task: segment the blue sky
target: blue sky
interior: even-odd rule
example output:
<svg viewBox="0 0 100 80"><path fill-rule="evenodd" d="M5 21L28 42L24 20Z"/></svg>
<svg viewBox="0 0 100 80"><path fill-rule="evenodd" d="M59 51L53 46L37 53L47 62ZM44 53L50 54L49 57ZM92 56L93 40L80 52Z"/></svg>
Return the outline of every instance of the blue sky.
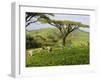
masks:
<svg viewBox="0 0 100 80"><path fill-rule="evenodd" d="M82 24L86 24L89 25L90 17L89 15L81 15L67 14L54 14L55 16L54 17L50 17L51 19L60 20L68 20L84 23ZM29 30L34 30L43 28L54 27L48 24L42 24L38 22L39 23L34 23L29 25L26 29Z"/></svg>

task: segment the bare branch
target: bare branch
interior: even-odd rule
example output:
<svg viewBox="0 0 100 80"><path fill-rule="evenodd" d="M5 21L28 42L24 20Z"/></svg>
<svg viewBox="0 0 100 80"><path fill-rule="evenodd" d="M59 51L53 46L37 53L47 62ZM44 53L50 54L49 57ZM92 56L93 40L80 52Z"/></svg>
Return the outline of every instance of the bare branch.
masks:
<svg viewBox="0 0 100 80"><path fill-rule="evenodd" d="M33 17L34 16L30 16L30 17L26 19L26 22L30 21Z"/></svg>
<svg viewBox="0 0 100 80"><path fill-rule="evenodd" d="M34 23L38 21L38 20L34 21L31 21L26 24L26 27L32 23Z"/></svg>
<svg viewBox="0 0 100 80"><path fill-rule="evenodd" d="M79 28L79 26L77 25L75 25L74 28L72 28L69 32L75 31L74 30Z"/></svg>

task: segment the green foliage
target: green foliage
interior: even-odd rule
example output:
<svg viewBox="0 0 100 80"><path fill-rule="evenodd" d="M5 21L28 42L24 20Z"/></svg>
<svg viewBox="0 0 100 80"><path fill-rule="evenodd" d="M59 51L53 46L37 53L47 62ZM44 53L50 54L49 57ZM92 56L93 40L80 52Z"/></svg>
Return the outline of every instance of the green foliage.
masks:
<svg viewBox="0 0 100 80"><path fill-rule="evenodd" d="M89 51L88 48L84 47L85 48L79 48L75 47L70 49L66 48L62 51L60 48L57 48L50 53L46 51L45 50L40 53L37 53L33 52L33 55L30 59L27 55L26 58L26 67L31 67L36 66L40 67L38 66L51 66L66 65L76 65L89 64L89 53L88 55Z"/></svg>
<svg viewBox="0 0 100 80"><path fill-rule="evenodd" d="M61 33L60 35L58 31L54 31L54 32L48 34L47 38L53 41L53 42L57 42L62 38Z"/></svg>
<svg viewBox="0 0 100 80"><path fill-rule="evenodd" d="M66 44L66 39L69 34L80 27L87 27L89 26L81 23L82 22L78 22L67 20L44 20L40 22L45 23L47 23L55 27L59 30L61 35L62 35L62 42L63 40L62 45L65 46ZM56 40L54 40L54 39L51 35L51 37L54 41L58 41Z"/></svg>
<svg viewBox="0 0 100 80"><path fill-rule="evenodd" d="M41 43L37 41L32 37L28 35L26 35L26 49L35 48L41 47L43 45Z"/></svg>
<svg viewBox="0 0 100 80"><path fill-rule="evenodd" d="M51 23L56 24L66 24L64 25L68 24L67 25L69 24L74 25L78 25L80 27L89 27L89 25L83 24L80 22L73 21L67 20L42 20L41 18L40 22L44 24L48 23L46 24L53 24Z"/></svg>
<svg viewBox="0 0 100 80"><path fill-rule="evenodd" d="M40 41L38 42L42 43L42 45L46 42L48 47L49 45L52 49L51 53L50 51L49 53L47 49L42 49L43 46L42 46L39 48L26 49L28 50L26 51L32 50L33 52L33 56L26 56L26 65L27 67L42 66L53 66L68 65L74 65L89 64L90 60L89 62L89 37L88 33L81 32L77 30L71 33L68 37L68 39L66 39L66 45L62 50L62 47L60 45L61 39L59 38L58 37L59 41L55 42L52 41L52 37L51 39L48 38L48 35L50 38L50 35L53 36L54 33L54 36L57 35L59 36L59 34L54 32L58 32L56 28L55 29L47 28L49 29L36 30L28 33L28 35L32 36L30 35L32 35L37 42ZM41 39L36 37L36 35L39 35L43 38L48 39L44 42L40 42L43 40ZM48 44L53 44L51 45Z"/></svg>
<svg viewBox="0 0 100 80"><path fill-rule="evenodd" d="M26 65L27 67L40 66L49 66L66 65L76 65L85 64L89 64L89 38L88 33L84 33L77 30L75 30L79 28L77 27L89 27L89 25L83 24L81 22L77 22L68 20L54 20L50 19L50 16L54 16L54 14L44 13L38 13L26 12L26 27L32 23L34 23L38 21L44 24L52 24L50 25L57 27L55 28L50 28L46 29L34 30L30 32L26 32L26 50L27 55L32 49L32 56L26 55ZM52 49L51 51L48 51L48 47ZM65 44L62 46L61 42ZM33 19L33 21L32 22L29 20ZM66 44L65 42L66 40Z"/></svg>

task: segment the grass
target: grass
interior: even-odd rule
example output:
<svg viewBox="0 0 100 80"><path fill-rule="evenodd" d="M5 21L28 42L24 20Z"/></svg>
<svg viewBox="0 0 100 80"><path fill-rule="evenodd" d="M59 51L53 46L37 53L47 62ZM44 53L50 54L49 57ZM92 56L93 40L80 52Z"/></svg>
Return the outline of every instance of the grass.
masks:
<svg viewBox="0 0 100 80"><path fill-rule="evenodd" d="M40 53L35 53L34 51L32 57L28 56L26 58L26 62L27 66L26 64L27 68L29 65L30 67L33 66L49 66L64 65L76 65L80 64L78 65L83 64L89 64L89 53L88 55L89 51L89 50L86 49L88 48L74 48L68 49L69 48L62 50L61 49L55 50L51 52L43 51Z"/></svg>
<svg viewBox="0 0 100 80"><path fill-rule="evenodd" d="M60 40L57 42L52 46L50 47L52 47L52 51L50 52L49 52L45 49L40 50L40 48L32 49L27 49L27 51L32 50L33 52L32 51L33 55L31 56L26 56L26 67L32 67L36 66L34 67L39 66L37 67L42 66L53 66L68 65L76 65L89 64L90 60L89 62L89 44L88 46L89 38L89 34L87 33L82 32L78 31L75 31L71 33L66 40L66 47L65 45L64 49L60 49L62 48L58 45L61 44L61 40ZM55 30L57 29L53 29L49 28L48 29L44 29L32 31L27 33L27 34L32 36L35 37L37 35L41 35L43 37L48 39L47 36L49 35L53 35L52 33L56 32L54 31L59 32ZM72 45L71 47L67 46L69 45L67 44ZM50 43L52 42L47 42ZM71 42L68 42L69 41Z"/></svg>

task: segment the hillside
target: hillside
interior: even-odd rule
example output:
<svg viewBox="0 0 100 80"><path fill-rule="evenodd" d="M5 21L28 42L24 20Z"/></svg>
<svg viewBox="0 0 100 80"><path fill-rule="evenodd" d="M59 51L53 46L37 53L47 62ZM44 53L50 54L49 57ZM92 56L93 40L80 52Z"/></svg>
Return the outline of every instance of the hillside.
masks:
<svg viewBox="0 0 100 80"><path fill-rule="evenodd" d="M58 29L56 28L47 28L43 29L35 30L28 32L25 33L30 36L35 38L37 35L40 36L41 36L46 39L47 39L52 36L53 37L56 39L59 39L59 42L61 42L61 35ZM67 40L71 40L74 44L79 45L78 43L82 41L83 43L84 41L84 43L89 41L89 33L82 32L78 30L73 31L71 34L70 34L66 40L67 42Z"/></svg>
<svg viewBox="0 0 100 80"><path fill-rule="evenodd" d="M66 40L66 45L63 49L61 45L62 44L62 40L61 35L58 29L57 31L57 28L47 28L45 29L35 30L25 33L29 36L30 36L32 37L28 38L31 42L31 44L33 47L29 49L26 49L26 54L30 53L29 52L33 53L32 54L31 58L30 56L26 55L26 67L41 66L49 66L66 65L76 65L85 64L89 64L89 33L82 32L78 30L74 31L69 35L68 36ZM48 45L50 49L51 47L51 51L48 51Z"/></svg>

